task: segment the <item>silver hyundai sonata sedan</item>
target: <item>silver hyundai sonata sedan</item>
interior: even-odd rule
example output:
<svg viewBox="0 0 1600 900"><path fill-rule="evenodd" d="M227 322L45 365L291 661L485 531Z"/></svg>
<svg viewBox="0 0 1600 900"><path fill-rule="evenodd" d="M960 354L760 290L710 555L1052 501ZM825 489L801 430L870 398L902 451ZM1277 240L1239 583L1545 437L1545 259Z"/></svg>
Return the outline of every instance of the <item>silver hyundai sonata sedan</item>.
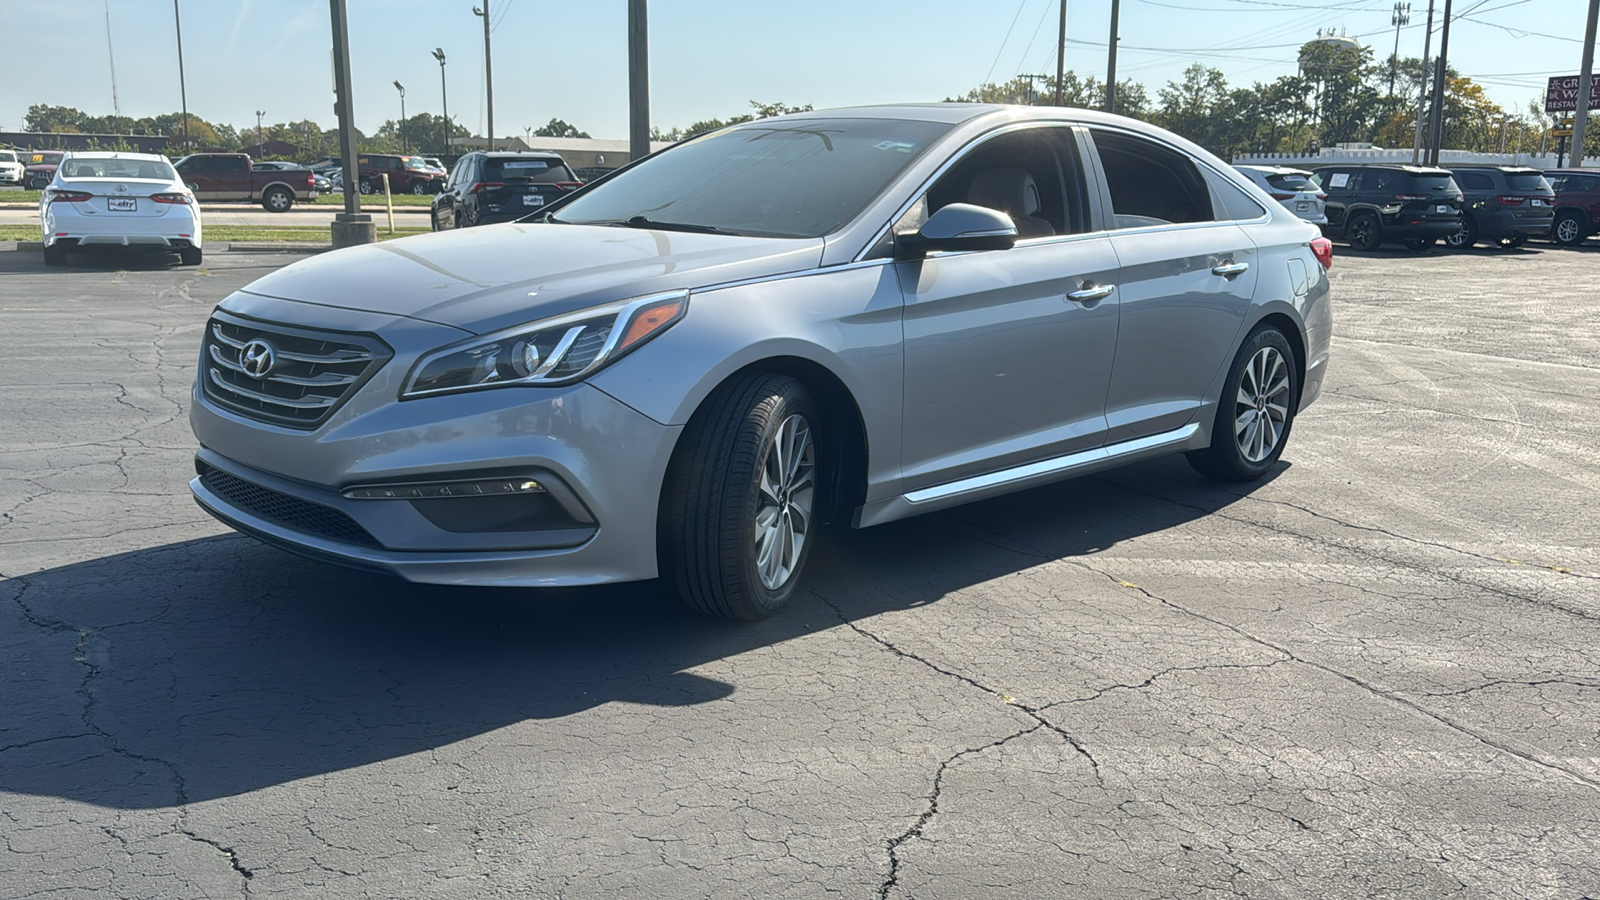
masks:
<svg viewBox="0 0 1600 900"><path fill-rule="evenodd" d="M1330 350L1329 243L1221 161L1175 135L1129 119L1082 110L954 104L844 109L755 121L687 140L572 193L531 220L350 248L290 265L223 299L206 326L191 418L199 443L192 492L205 510L239 531L312 558L433 583L520 586L595 584L662 577L694 608L754 619L778 610L796 590L820 523L861 528L1163 454L1183 452L1200 473L1227 480L1259 479L1278 463L1296 414L1319 394Z"/></svg>

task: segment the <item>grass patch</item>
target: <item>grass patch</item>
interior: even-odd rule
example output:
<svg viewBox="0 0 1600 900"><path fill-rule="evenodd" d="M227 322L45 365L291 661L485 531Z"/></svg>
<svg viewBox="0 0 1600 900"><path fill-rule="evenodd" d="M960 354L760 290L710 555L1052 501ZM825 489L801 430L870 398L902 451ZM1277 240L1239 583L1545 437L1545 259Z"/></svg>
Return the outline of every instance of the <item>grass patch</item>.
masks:
<svg viewBox="0 0 1600 900"><path fill-rule="evenodd" d="M204 238L207 243L228 242L297 242L330 243L330 229L326 227L229 226L207 226L204 232ZM22 224L18 225L0 225L0 241L40 241L40 232L38 226ZM397 228L392 236L382 226L376 230L379 241L430 232L428 228Z"/></svg>
<svg viewBox="0 0 1600 900"><path fill-rule="evenodd" d="M433 195L393 194L393 206L399 207L403 206L426 207L431 206ZM361 204L363 212L370 212L383 209L384 203L382 194L362 195ZM314 202L314 205L343 206L343 195L339 193L320 194Z"/></svg>
<svg viewBox="0 0 1600 900"><path fill-rule="evenodd" d="M24 202L37 206L42 196L43 191L25 190L0 190L0 202Z"/></svg>

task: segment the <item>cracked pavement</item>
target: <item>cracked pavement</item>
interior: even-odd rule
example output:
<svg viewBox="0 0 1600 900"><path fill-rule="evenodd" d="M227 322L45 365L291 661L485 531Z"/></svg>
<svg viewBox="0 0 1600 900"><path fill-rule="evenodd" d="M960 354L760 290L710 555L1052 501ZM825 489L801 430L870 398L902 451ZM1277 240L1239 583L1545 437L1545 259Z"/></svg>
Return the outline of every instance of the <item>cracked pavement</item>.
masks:
<svg viewBox="0 0 1600 900"><path fill-rule="evenodd" d="M1334 359L1325 396L1298 420L1281 469L1260 486L1216 486L1170 458L866 531L828 534L792 609L754 626L698 617L649 584L554 592L420 587L300 560L226 531L187 497L193 443L185 416L202 322L215 300L296 256L214 253L201 271L118 257L47 272L34 253L0 252L0 619L0 895L10 898L427 897L1268 898L1600 898L1600 415L1600 292L1591 276L1600 255L1534 244L1516 252L1336 254Z"/></svg>

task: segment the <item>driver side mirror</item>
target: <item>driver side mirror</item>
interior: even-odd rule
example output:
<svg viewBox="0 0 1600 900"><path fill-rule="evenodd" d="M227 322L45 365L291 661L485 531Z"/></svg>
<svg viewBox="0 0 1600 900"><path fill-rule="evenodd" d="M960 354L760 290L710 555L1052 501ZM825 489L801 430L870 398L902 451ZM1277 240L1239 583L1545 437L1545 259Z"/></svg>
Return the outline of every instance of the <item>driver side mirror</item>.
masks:
<svg viewBox="0 0 1600 900"><path fill-rule="evenodd" d="M966 203L951 203L934 212L917 232L896 235L897 256L904 258L919 258L932 251L970 251L1011 249L1017 241L1018 232L1012 219L1003 212Z"/></svg>
<svg viewBox="0 0 1600 900"><path fill-rule="evenodd" d="M187 182L186 181L185 185L189 190L194 191L198 191L199 187L197 183Z"/></svg>

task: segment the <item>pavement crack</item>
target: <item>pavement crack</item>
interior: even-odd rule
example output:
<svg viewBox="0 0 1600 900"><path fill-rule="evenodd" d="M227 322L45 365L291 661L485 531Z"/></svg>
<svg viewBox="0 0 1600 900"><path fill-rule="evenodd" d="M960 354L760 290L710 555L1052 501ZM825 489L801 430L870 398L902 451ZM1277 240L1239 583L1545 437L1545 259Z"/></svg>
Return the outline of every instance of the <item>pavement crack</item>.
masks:
<svg viewBox="0 0 1600 900"><path fill-rule="evenodd" d="M185 835L191 840L209 846L223 854L227 859L232 869L242 877L241 896L250 897L250 882L255 876L254 872L242 865L235 849L208 838L203 837L188 829L179 829L178 833Z"/></svg>

